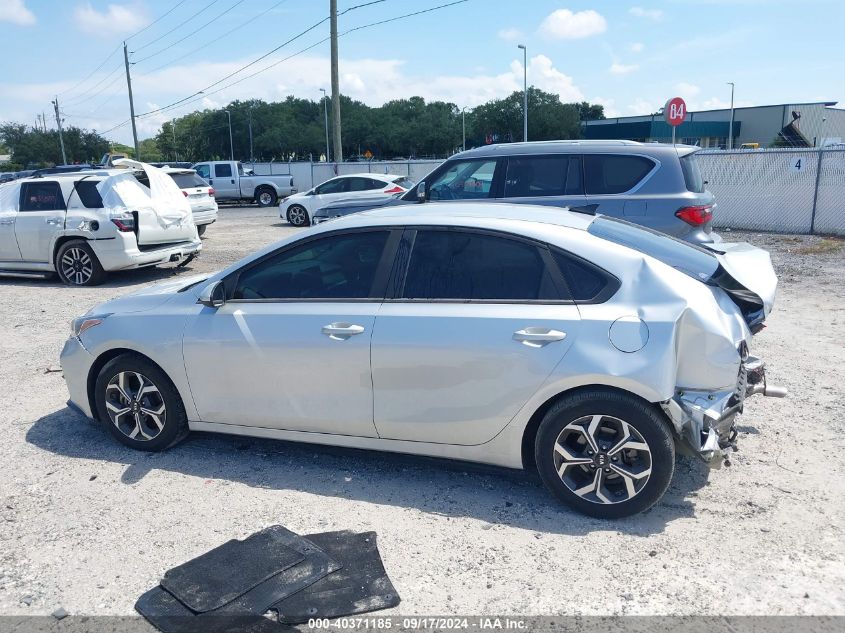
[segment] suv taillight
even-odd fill
[[[117,227],[119,231],[124,232],[133,232],[135,227],[135,221],[133,216],[129,215],[125,215],[115,218],[111,218],[111,222]]]
[[[712,220],[712,205],[701,205],[699,206],[690,206],[679,209],[675,214],[675,216],[693,226],[701,226]]]
[[[215,195],[215,191],[214,188],[210,187],[208,190],[208,195],[213,197]]]

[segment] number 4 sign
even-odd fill
[[[795,172],[799,172],[803,171],[806,158],[802,156],[800,157],[793,157],[790,161],[790,167],[791,171]]]

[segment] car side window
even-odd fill
[[[216,178],[228,177],[232,177],[232,168],[230,164],[226,163],[219,164],[214,164],[214,172]]]
[[[205,164],[199,164],[201,165],[196,165],[195,169],[198,175],[207,181],[211,177],[210,173],[210,169],[209,165]]]
[[[95,208],[93,209],[103,208],[103,201],[97,187],[98,182],[90,180],[83,180],[75,183],[75,189],[80,201],[85,208]]]
[[[48,181],[44,182],[30,182],[21,184],[20,202],[19,211],[38,211],[65,210],[66,206],[59,183],[54,181]]]
[[[349,178],[336,178],[319,185],[315,190],[315,194],[319,195],[345,192],[349,191]]]
[[[382,181],[377,180],[373,179],[366,179],[367,183],[366,190],[378,190],[384,188],[388,186],[388,184]]]
[[[562,299],[538,246],[523,241],[476,232],[448,230],[421,230],[416,233],[401,298],[420,300],[455,300],[510,301],[557,300]]]
[[[356,232],[327,236],[290,247],[246,269],[239,275],[233,294],[234,300],[260,300],[265,299],[300,300],[326,300],[365,299],[370,297],[383,251],[390,231],[378,231]]]
[[[597,301],[612,291],[618,286],[618,282],[609,274],[581,259],[561,251],[553,250],[552,255],[558,267],[566,282],[568,291],[572,299],[576,302],[588,303]]]
[[[638,156],[603,154],[584,155],[584,165],[586,188],[587,195],[616,194],[627,192],[636,186],[654,167],[655,163],[647,158]]]
[[[580,163],[580,156],[556,155],[558,156],[524,156],[508,158],[503,197],[509,198],[575,195],[583,194]]]
[[[376,181],[369,178],[359,177],[354,177],[347,179],[349,183],[348,191],[353,192],[365,191],[374,189],[373,185]]]
[[[497,163],[496,159],[461,161],[451,164],[430,183],[428,196],[430,200],[456,200],[489,198],[493,196],[493,179]]]

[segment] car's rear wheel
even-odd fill
[[[287,219],[290,224],[296,227],[305,227],[310,225],[310,219],[307,210],[302,205],[294,204],[289,207],[287,211]]]
[[[207,225],[199,225],[201,226],[197,226],[197,231],[199,236],[202,237],[206,231]]]
[[[61,245],[56,255],[55,267],[58,275],[65,284],[73,286],[93,286],[101,284],[105,280],[106,274],[93,250],[85,240],[71,240]]]
[[[181,398],[173,383],[162,370],[149,360],[137,354],[121,354],[106,363],[98,375],[95,386],[96,405],[99,419],[119,442],[134,449],[149,451],[158,451],[166,449],[184,439],[188,433],[187,418]]]
[[[256,190],[255,198],[259,207],[264,207],[275,206],[277,203],[278,197],[276,192],[272,189],[268,187],[263,187]]]
[[[582,513],[601,518],[620,518],[646,510],[660,499],[669,485],[674,471],[675,450],[672,434],[663,414],[648,403],[626,394],[610,390],[596,389],[565,396],[546,413],[538,430],[535,443],[535,458],[542,481],[557,498]]]

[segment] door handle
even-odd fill
[[[45,218],[45,223],[49,225],[54,225],[59,226],[62,222],[61,218]]]
[[[321,332],[325,335],[334,340],[346,340],[351,336],[363,333],[366,329],[362,326],[343,322],[336,322],[322,327]]]
[[[512,339],[530,347],[542,347],[550,343],[565,340],[566,333],[556,330],[538,327],[530,327],[514,332]]]
[[[0,225],[11,225],[15,223],[15,218],[2,218],[4,219],[0,219]]]

